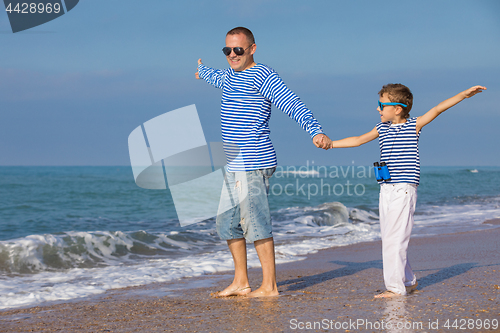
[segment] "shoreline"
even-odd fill
[[[210,297],[210,293],[223,289],[232,280],[232,271],[211,274],[169,282],[110,290],[103,294],[71,300],[45,303],[40,306],[0,310],[0,332],[23,332],[31,330],[45,332],[61,329],[68,331],[93,332],[176,331],[241,331],[246,330],[295,331],[320,322],[319,330],[335,330],[335,326],[351,320],[350,331],[362,331],[371,328],[358,326],[353,330],[352,320],[364,320],[366,325],[403,321],[418,326],[409,331],[448,331],[444,326],[447,321],[474,319],[476,324],[500,319],[500,227],[493,229],[442,235],[412,237],[409,247],[409,257],[419,283],[418,290],[409,296],[385,300],[374,300],[373,295],[384,289],[382,276],[381,241],[354,244],[326,249],[307,255],[306,259],[277,265],[278,286],[281,296],[263,299],[249,299],[242,297],[215,299]],[[248,270],[251,285],[256,288],[260,283],[261,273],[260,268],[253,268]],[[500,218],[483,223],[500,226]],[[383,330],[379,327],[371,327],[372,331]],[[437,330],[430,326],[438,324]],[[230,318],[239,318],[236,322]],[[482,331],[476,327],[473,331]]]

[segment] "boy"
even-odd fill
[[[381,162],[385,162],[389,169],[390,179],[380,181],[379,213],[382,243],[384,281],[387,290],[373,297],[378,298],[385,298],[408,294],[415,290],[418,284],[407,257],[407,249],[414,220],[413,219],[417,197],[417,187],[419,183],[420,167],[418,148],[418,142],[421,129],[432,121],[441,113],[465,99],[473,96],[487,88],[482,86],[474,86],[438,104],[421,117],[409,118],[409,113],[412,107],[413,96],[409,88],[401,84],[389,84],[382,87],[379,93],[379,112],[381,120],[372,131],[357,137],[351,137],[336,141],[332,141],[331,148],[339,148],[356,147],[371,141],[379,137],[379,142],[381,154]]]

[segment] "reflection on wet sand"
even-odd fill
[[[384,320],[386,323],[386,332],[402,332],[407,333],[416,332],[420,331],[423,327],[421,322],[412,322],[406,308],[407,297],[402,296],[398,297],[388,298],[384,299],[385,305],[384,316]]]

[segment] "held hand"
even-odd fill
[[[327,150],[331,148],[331,142],[332,142],[329,138],[329,137],[324,134],[317,134],[313,139],[313,143],[314,143],[316,147],[321,148]]]
[[[196,79],[200,79],[198,70],[195,74]],[[198,65],[202,64],[202,62],[201,58],[199,59],[198,60]]]
[[[467,90],[463,92],[465,98],[469,98],[477,94],[478,93],[482,92],[482,91],[487,89],[486,87],[477,85],[479,86],[476,86],[472,87]]]

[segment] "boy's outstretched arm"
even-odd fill
[[[331,148],[343,148],[356,147],[376,139],[379,135],[377,130],[375,126],[375,128],[371,130],[371,131],[360,136],[352,137],[350,137],[335,141],[332,141],[330,149]]]
[[[470,88],[440,103],[434,107],[425,114],[423,116],[417,117],[416,128],[416,132],[419,133],[421,129],[435,119],[439,115],[443,112],[457,104],[466,98],[469,98],[480,92],[487,89],[486,87],[478,85]]]

